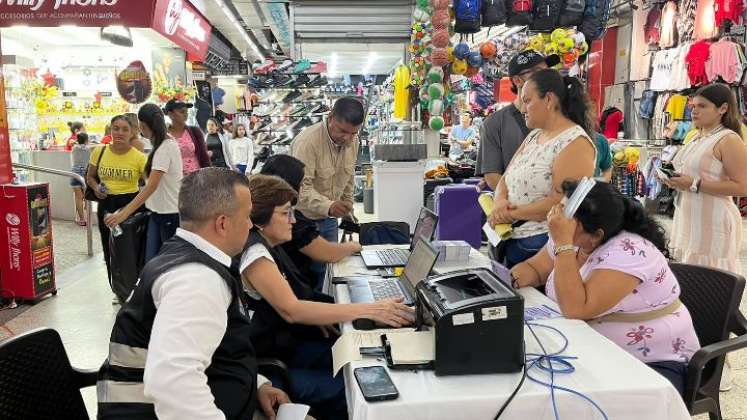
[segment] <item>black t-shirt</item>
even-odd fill
[[[211,162],[212,166],[217,167],[228,167],[223,151],[223,146],[221,140],[217,134],[209,134],[207,137],[207,150],[212,153],[210,157]]]
[[[308,284],[313,287],[316,282],[316,273],[311,270],[312,259],[303,253],[301,249],[307,246],[320,235],[320,233],[315,222],[303,215],[300,211],[296,210],[294,214],[297,222],[293,225],[292,236],[292,240],[281,245],[283,249],[288,256],[301,273],[303,280]]]

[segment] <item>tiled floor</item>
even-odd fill
[[[89,259],[85,254],[84,229],[76,226],[66,226],[56,222],[54,233],[58,251],[66,251],[61,255],[55,252],[57,258],[59,294],[41,301],[0,328],[0,340],[12,333],[18,333],[44,326],[55,328],[61,335],[73,365],[80,368],[97,368],[106,356],[108,339],[118,306],[111,306],[112,294],[107,283],[104,265],[100,253]],[[740,352],[732,355],[734,386],[731,392],[721,394],[722,409],[725,419],[734,420],[738,419],[747,420],[747,406],[743,403],[747,398],[747,352]],[[84,391],[85,399],[91,413],[95,412],[95,389],[89,388]],[[361,208],[357,213],[363,220],[371,220],[371,215],[364,215]],[[747,258],[743,258],[743,272],[747,273]],[[743,312],[747,313],[747,299],[743,299]],[[696,420],[706,420],[708,416],[697,416]],[[743,246],[743,255],[747,256],[747,246]],[[94,234],[94,244],[98,243],[98,235]]]

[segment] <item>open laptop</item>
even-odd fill
[[[368,303],[386,299],[403,297],[406,304],[411,305],[415,303],[415,288],[417,284],[427,278],[434,266],[438,256],[438,251],[426,240],[418,240],[410,255],[401,278],[380,278],[376,277],[364,278],[359,277],[350,279],[347,283],[352,303]]]
[[[416,244],[421,238],[426,241],[430,242],[435,232],[438,220],[438,216],[424,206],[421,210],[414,232],[414,235],[409,250],[403,249],[391,249],[365,250],[361,251],[361,256],[367,268],[401,267],[406,264],[410,255]]]

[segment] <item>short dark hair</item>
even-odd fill
[[[305,164],[295,157],[285,154],[277,154],[277,155],[270,156],[262,167],[260,174],[278,176],[287,182],[296,192],[300,192],[301,184],[305,175]]]
[[[335,102],[331,111],[331,116],[337,120],[340,120],[356,126],[360,126],[363,122],[365,117],[365,110],[363,104],[359,98],[351,96],[340,98]]]
[[[87,143],[89,138],[89,137],[86,133],[82,132],[76,135],[76,139],[78,144],[83,145]]]
[[[257,226],[265,226],[270,222],[276,207],[281,206],[289,202],[293,203],[297,197],[297,192],[285,181],[281,178],[276,176],[258,174],[250,177],[248,181],[252,196],[252,203],[251,220]]]
[[[183,224],[197,223],[202,224],[221,215],[232,215],[238,210],[238,203],[235,190],[235,186],[244,186],[249,188],[249,182],[244,175],[226,168],[209,167],[197,170],[183,178],[178,198],[180,221]]]

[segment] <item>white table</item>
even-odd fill
[[[682,420],[691,418],[677,392],[668,381],[581,321],[560,318],[536,322],[559,328],[569,340],[569,347],[564,354],[579,357],[572,362],[577,371],[567,375],[556,375],[555,384],[581,392],[595,401],[606,413],[609,420]],[[398,400],[370,403],[365,401],[353,375],[353,369],[364,366],[387,365],[383,360],[368,358],[344,367],[346,391],[350,420],[404,419],[452,420],[456,419],[491,420],[519,382],[521,373],[438,377],[431,371],[388,371],[400,394]],[[522,388],[501,418],[528,420],[554,419],[549,388],[537,384],[527,379]],[[587,402],[579,397],[562,391],[555,391],[560,419],[601,419],[602,415]],[[332,266],[331,276],[361,275],[367,272],[361,258],[354,256]],[[434,271],[442,273],[462,268],[490,266],[488,258],[473,249],[469,264],[437,264]],[[534,328],[549,353],[559,349],[562,340],[555,334],[543,328]],[[548,298],[533,289],[523,289],[518,292],[524,297],[526,307],[551,302]],[[336,285],[334,291],[336,301],[340,303],[350,302],[346,285]],[[540,353],[539,347],[525,326],[525,338],[528,353]],[[550,380],[536,368],[529,371],[534,377]],[[343,331],[352,331],[352,323],[342,325]]]

